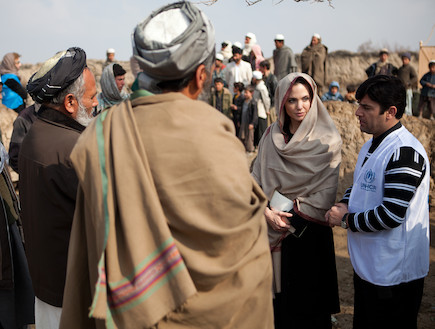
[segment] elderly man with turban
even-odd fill
[[[97,104],[95,78],[86,65],[86,54],[81,48],[69,48],[68,50],[60,52],[45,62],[39,70],[30,79],[27,89],[33,100],[40,104],[36,119],[23,141],[18,160],[20,180],[20,198],[22,205],[22,218],[26,244],[26,252],[35,295],[35,315],[36,327],[47,329],[59,327],[65,281],[69,240],[76,199],[78,180],[70,159],[71,151],[81,133],[93,118],[92,113],[93,109]]]
[[[72,153],[72,160],[79,178],[78,199],[71,237],[61,328],[205,328],[273,328],[273,310],[271,300],[271,263],[263,214],[266,200],[259,187],[250,176],[243,145],[236,139],[233,122],[197,97],[209,86],[215,55],[214,31],[208,18],[190,2],[179,2],[160,8],[135,27],[133,38],[133,52],[143,71],[138,77],[140,89],[134,92],[130,99],[103,112],[83,133]]]

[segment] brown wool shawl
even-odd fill
[[[249,174],[243,147],[235,136],[232,122],[203,102],[190,100],[179,92],[142,97],[121,103],[104,112],[84,131],[71,155],[79,180],[78,198],[70,242],[66,283],[60,328],[147,328],[156,326],[160,329],[171,328],[273,328],[273,315],[271,293],[272,276],[266,226],[264,219],[265,196]],[[168,240],[174,242],[172,248],[180,254],[178,271],[168,271],[172,275],[162,274],[164,281],[157,284],[142,298],[132,294],[133,304],[128,300],[122,305],[122,290],[125,285],[134,285],[134,278],[141,276],[144,261],[163,253],[158,248]],[[104,193],[100,162],[101,157],[105,158],[104,162],[108,188]],[[92,317],[106,320],[98,322],[88,317],[89,312]],[[99,138],[103,134],[104,147]],[[107,210],[103,207],[106,198]],[[105,231],[108,236],[105,244]]]
[[[280,118],[268,128],[260,142],[258,155],[254,165],[252,175],[262,188],[269,200],[275,190],[292,200],[298,199],[301,212],[318,221],[325,222],[324,216],[326,212],[333,204],[335,200],[338,182],[339,168],[341,160],[341,147],[342,141],[333,121],[317,94],[317,88],[313,79],[308,75],[301,73],[292,73],[280,80],[276,92],[275,101]],[[314,97],[309,111],[294,135],[286,142],[282,127],[284,122],[285,112],[284,103],[287,98],[293,84],[297,77],[303,77],[312,86]]]

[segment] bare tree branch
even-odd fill
[[[315,2],[325,2],[327,1],[332,8],[332,1],[334,0],[294,0],[292,1],[299,2],[308,2],[306,1]],[[197,2],[198,3],[210,6],[214,4],[220,0],[206,0]],[[259,2],[264,1],[262,0],[245,0],[245,1],[249,7],[250,6],[257,4]],[[279,0],[275,3],[278,4],[284,1],[285,0]]]

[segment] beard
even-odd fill
[[[75,120],[83,126],[87,127],[94,117],[92,114],[92,112],[89,114],[86,108],[82,103],[81,101],[82,100],[78,101],[78,105],[79,105],[76,118]]]

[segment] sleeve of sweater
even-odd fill
[[[406,212],[413,197],[424,176],[427,169],[423,157],[416,150],[411,147],[401,147],[393,154],[388,163],[384,175],[384,194],[382,203],[373,209],[369,209],[363,212],[350,213],[348,217],[349,228],[355,232],[372,232],[391,229],[397,227],[403,223],[405,218]],[[346,191],[344,199],[350,199]]]

